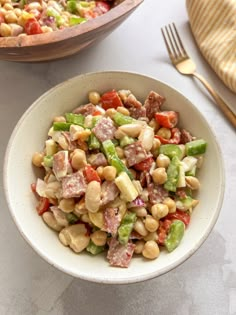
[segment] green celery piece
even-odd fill
[[[187,211],[188,209],[192,207],[193,202],[193,198],[190,196],[188,196],[184,198],[177,198],[176,200],[176,204],[178,209],[183,211]],[[178,204],[179,203],[181,204]]]
[[[171,161],[168,167],[167,172],[167,180],[164,185],[164,188],[169,191],[176,192],[178,181],[179,175],[180,161],[178,157],[176,156],[174,156]]]
[[[206,153],[207,143],[205,140],[201,139],[196,139],[198,140],[194,140],[185,144],[186,151],[186,155],[191,156],[202,154]]]
[[[77,1],[71,0],[69,1],[67,1],[67,5],[66,8],[68,12],[72,13],[76,13],[77,11]]]
[[[52,16],[52,17],[56,18],[60,17],[60,13],[54,8],[51,6],[49,6],[46,11],[46,15],[48,16]]]
[[[89,137],[88,142],[88,146],[89,150],[99,149],[101,145],[99,140],[97,138],[92,132],[91,135]]]
[[[166,239],[164,243],[165,247],[167,248],[168,252],[172,252],[180,243],[184,235],[185,229],[185,224],[180,220],[174,220],[170,226],[170,229]]]
[[[135,142],[134,138],[128,136],[124,136],[120,141],[120,146],[123,147],[124,147]]]
[[[127,174],[132,181],[134,179],[132,174],[122,161],[117,157],[113,156],[115,157],[112,157],[109,163],[116,168],[118,174],[122,172],[128,173]]]
[[[113,117],[113,119],[117,125],[121,126],[122,125],[134,123],[136,120],[133,118],[129,116],[124,115],[118,112],[116,112],[116,113]]]
[[[45,156],[44,157],[43,162],[45,166],[51,168],[53,165],[53,156],[49,155]]]
[[[118,174],[122,172],[126,172],[132,181],[133,179],[133,178],[132,174],[120,159],[117,154],[115,147],[112,141],[111,140],[107,140],[102,143],[102,147],[108,161],[108,163],[116,168]]]
[[[135,221],[136,221],[136,214],[134,213],[126,213],[124,217],[121,222],[120,226],[118,229],[118,236],[119,242],[123,245],[127,244],[129,239],[129,237],[133,229]]]
[[[67,122],[73,124],[79,125],[83,127],[84,127],[84,122],[85,118],[84,116],[80,114],[67,113],[65,114],[66,120]]]
[[[109,161],[113,156],[118,157],[117,154],[115,147],[115,146],[111,140],[107,140],[103,142],[102,141],[102,146],[105,154],[108,160]]]
[[[99,116],[96,116],[92,117],[92,128],[96,126],[97,124],[101,119],[101,117]]]
[[[159,154],[163,154],[167,156],[171,159],[175,156],[177,156],[179,159],[182,155],[182,152],[179,146],[175,144],[163,144],[165,145],[161,145],[159,149]]]
[[[195,178],[196,174],[197,167],[195,164],[191,170],[186,172],[185,175],[188,176],[194,176]]]
[[[103,252],[105,247],[103,246],[98,246],[93,243],[91,239],[86,249],[89,252],[93,255],[96,255],[102,252]]]
[[[65,215],[67,220],[69,223],[70,224],[75,224],[79,219],[75,214],[71,213],[66,213]]]
[[[54,122],[53,125],[53,130],[56,131],[69,131],[70,129],[71,123],[65,122]]]

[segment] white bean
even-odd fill
[[[140,134],[143,128],[142,125],[138,124],[134,124],[136,123],[132,124],[126,124],[119,127],[118,130],[119,130],[123,132],[128,136],[134,138],[138,137]]]
[[[47,211],[42,214],[42,217],[45,223],[51,228],[56,231],[61,231],[63,227],[63,226],[58,223],[55,218],[52,212]]]
[[[143,128],[139,136],[139,140],[141,141],[143,147],[146,151],[150,151],[153,145],[154,136],[154,132],[152,128],[148,126],[144,127],[146,128]]]
[[[85,195],[85,205],[88,210],[93,213],[97,212],[99,209],[100,204],[101,188],[101,184],[96,181],[91,181],[87,186],[86,192]]]

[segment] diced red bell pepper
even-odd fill
[[[37,18],[30,18],[30,20],[29,18],[25,24],[25,31],[27,35],[32,35],[39,34],[43,33],[43,32],[39,23],[36,19]]]
[[[101,181],[101,180],[96,170],[95,171],[91,165],[86,165],[84,169],[83,173],[88,183],[92,181],[96,181],[100,183]]]
[[[106,110],[110,108],[112,108],[116,109],[118,107],[123,106],[122,102],[118,94],[115,90],[114,90],[107,92],[102,95],[101,98],[102,107]]]
[[[161,111],[163,112],[158,112],[155,114],[155,118],[158,123],[162,126],[166,128],[172,128],[176,126],[178,122],[178,113],[174,111]]]
[[[177,128],[172,128],[171,131],[171,137],[170,139],[166,139],[158,135],[155,135],[155,138],[159,139],[162,144],[179,144],[180,142],[181,137],[181,133],[179,129]]]
[[[107,2],[103,1],[96,1],[96,6],[99,10],[101,13],[102,14],[103,14],[109,11],[111,7],[110,6]]]
[[[92,116],[98,116],[102,115],[101,111],[97,110],[95,110],[92,114]]]
[[[141,163],[138,163],[133,166],[136,170],[141,171],[149,171],[152,165],[152,164],[154,161],[152,157],[150,157],[146,159],[145,160],[140,162]]]
[[[45,212],[48,211],[50,204],[49,199],[44,197],[40,197],[38,205],[37,204],[36,209],[39,215],[41,215]]]
[[[177,209],[175,213],[169,213],[166,217],[166,219],[173,220],[178,219],[176,220],[180,220],[185,224],[186,228],[189,224],[190,222],[190,214],[179,210]]]

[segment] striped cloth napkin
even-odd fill
[[[232,91],[236,93],[236,0],[186,0],[186,4],[192,31],[198,45],[204,57],[217,74]]]

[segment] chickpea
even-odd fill
[[[90,235],[92,241],[95,245],[100,246],[104,246],[106,244],[107,238],[107,233],[103,231],[99,230],[97,231],[96,231]]]
[[[160,185],[165,183],[167,179],[167,174],[165,168],[161,167],[160,168],[156,168],[152,173],[152,175],[151,173],[154,183],[159,184],[160,184]]]
[[[96,170],[98,175],[102,181],[104,179],[103,172],[104,167],[103,166],[99,166]]]
[[[156,157],[158,156],[158,152],[161,144],[160,140],[156,138],[153,139],[153,144],[151,150],[152,154]]]
[[[145,223],[145,228],[150,232],[155,232],[158,228],[159,226],[159,222],[150,215],[149,214],[146,218]]]
[[[33,165],[35,165],[36,167],[40,167],[42,166],[43,158],[44,160],[44,155],[42,153],[36,152],[33,154],[32,161]]]
[[[45,223],[51,228],[56,231],[58,231],[58,232],[62,230],[63,226],[62,226],[59,224],[57,222],[52,212],[47,211],[42,214],[42,217]]]
[[[141,254],[143,250],[145,243],[143,240],[138,240],[135,244],[134,252],[137,254]]]
[[[137,217],[146,217],[147,215],[147,210],[143,207],[134,207],[129,210],[135,213]]]
[[[106,114],[105,115],[111,118],[113,118],[117,111],[113,108],[108,109],[106,110]]]
[[[169,213],[173,213],[176,212],[176,204],[174,200],[169,197],[168,197],[163,200],[163,204],[167,205],[169,210]]]
[[[7,37],[11,35],[11,28],[8,24],[4,23],[1,23],[0,26],[0,35],[4,37]]]
[[[65,117],[61,116],[56,116],[53,118],[53,122],[66,122],[66,121]]]
[[[79,149],[73,154],[71,162],[71,164],[74,169],[79,170],[79,169],[84,167],[87,164],[85,152],[83,150]]]
[[[151,208],[151,212],[154,218],[158,220],[164,217],[169,213],[169,209],[167,205],[160,203],[158,203],[154,205]]]
[[[134,230],[140,234],[140,235],[145,236],[149,233],[148,232],[146,229],[142,220],[138,218],[134,225]]]
[[[101,97],[99,93],[95,91],[93,91],[89,93],[88,97],[90,102],[95,105],[99,104]]]
[[[53,29],[51,27],[44,25],[45,26],[41,26],[41,29],[43,33],[46,33],[53,32]]]
[[[88,211],[85,206],[85,201],[83,197],[79,202],[76,203],[74,208],[74,212],[77,216],[81,216],[80,215],[88,213]]]
[[[9,3],[5,3],[3,7],[4,9],[8,11],[12,11],[13,10],[13,6]]]
[[[89,223],[90,225],[91,221],[89,217],[88,213],[85,214],[82,214],[81,217],[81,221],[87,223]]]
[[[103,176],[105,180],[109,181],[113,181],[116,177],[117,172],[115,167],[111,166],[107,166],[103,168]]]
[[[157,120],[153,118],[149,123],[149,126],[154,129],[155,132],[159,127],[159,123],[156,121]]]
[[[21,9],[17,8],[15,8],[14,11],[15,14],[18,18],[21,14]]]
[[[159,247],[158,246],[156,242],[151,240],[149,241],[147,241],[144,246],[142,253],[143,256],[148,259],[154,259],[158,257],[160,253]]]
[[[167,156],[163,154],[161,154],[157,157],[156,162],[156,163],[158,167],[162,167],[167,168],[169,166],[170,162],[170,158]]]
[[[156,231],[154,232],[152,232],[148,233],[148,235],[144,237],[144,241],[146,241],[146,242],[151,240],[156,241],[158,240],[158,235]]]
[[[59,209],[60,209],[64,212],[68,213],[73,212],[75,207],[75,203],[73,198],[69,198],[67,199],[62,199],[59,203],[59,207],[58,205]]]
[[[117,111],[122,114],[126,116],[130,116],[130,113],[128,109],[122,106],[118,107],[117,106]]]
[[[4,17],[7,12],[4,8],[0,7],[0,14],[1,12]]]
[[[39,10],[39,12],[42,8],[39,2],[32,2],[28,4],[28,8],[29,12],[31,10]]]
[[[157,131],[157,135],[160,136],[165,139],[170,139],[171,137],[171,133],[170,129],[163,127],[161,128]]]
[[[192,176],[185,176],[186,184],[191,190],[198,190],[200,187],[200,183],[198,179],[196,177]]]
[[[116,149],[116,150],[118,157],[122,159],[123,157],[124,159],[124,151],[121,147],[117,146]]]

